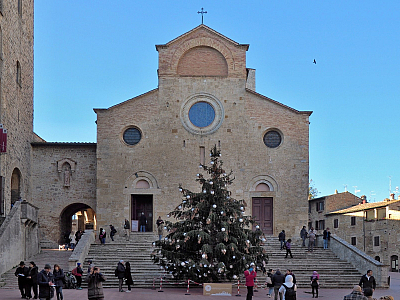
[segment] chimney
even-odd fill
[[[395,195],[396,194],[392,193],[390,195],[390,200],[395,200]]]
[[[364,195],[363,195],[360,197],[362,201],[362,205],[363,204],[367,203],[367,197]]]

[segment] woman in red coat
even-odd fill
[[[247,295],[246,300],[252,300],[254,283],[254,280],[256,276],[255,265],[256,264],[252,263],[251,262],[249,270],[246,270],[244,273],[246,281],[247,293]]]

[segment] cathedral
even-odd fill
[[[22,112],[13,111],[18,107],[9,107],[6,114],[2,113],[3,125],[22,132],[8,131],[10,136],[7,154],[1,154],[2,185],[1,212],[4,220],[18,199],[27,201],[38,213],[37,219],[29,222],[36,230],[41,247],[54,247],[63,242],[63,236],[72,230],[108,228],[112,223],[121,233],[125,218],[131,222],[132,230],[136,230],[139,217],[143,212],[148,220],[146,231],[155,231],[155,222],[159,215],[164,221],[181,200],[180,185],[194,192],[200,192],[200,187],[195,179],[201,164],[209,164],[209,151],[215,144],[222,152],[221,158],[227,171],[232,170],[236,180],[229,187],[235,199],[244,199],[247,205],[245,214],[254,217],[265,235],[276,235],[284,228],[289,235],[296,235],[308,221],[309,143],[309,118],[312,111],[299,111],[256,92],[255,69],[246,67],[246,54],[250,45],[241,44],[202,24],[166,43],[155,45],[158,52],[158,87],[108,108],[95,108],[97,129],[97,143],[58,143],[45,141],[32,132],[33,100],[33,46],[27,42],[26,65],[22,72],[22,87],[17,85],[18,94],[25,91],[26,102],[17,106],[26,109]],[[22,120],[28,123],[12,126],[17,114],[27,114]],[[1,100],[3,109],[8,100],[3,91]],[[24,159],[10,159],[19,155]]]

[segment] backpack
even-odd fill
[[[118,277],[118,266],[115,270],[115,274],[114,272],[115,277]]]
[[[285,288],[286,289],[285,296],[285,300],[296,300],[296,291],[294,289],[295,285],[293,284],[294,285],[290,288],[288,287],[284,284],[282,284]]]

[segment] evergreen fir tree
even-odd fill
[[[222,167],[223,163],[220,159],[221,154],[215,145],[210,152],[210,166],[200,165],[201,169],[207,173],[207,179],[201,174],[197,174],[197,181],[201,186],[201,191],[196,193],[179,186],[179,190],[182,194],[182,202],[167,216],[176,218],[176,222],[165,221],[165,228],[168,233],[164,239],[153,244],[157,247],[152,256],[153,262],[160,265],[164,270],[178,280],[185,279],[190,279],[197,282],[216,282],[227,280],[237,279],[252,262],[259,266],[264,261],[268,262],[268,256],[260,244],[265,240],[259,227],[251,217],[244,215],[246,204],[244,200],[236,200],[230,197],[232,193],[226,188],[233,183],[232,171],[227,175]],[[255,224],[255,231],[249,228]]]

